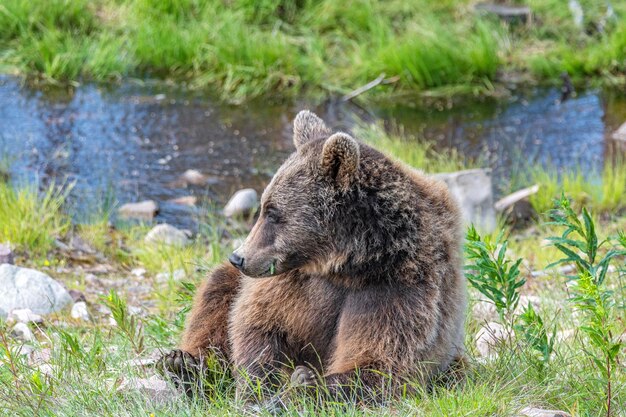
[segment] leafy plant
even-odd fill
[[[130,342],[132,347],[136,354],[140,354],[145,350],[143,328],[141,321],[134,315],[129,314],[125,300],[121,299],[114,290],[111,290],[107,296],[103,298],[105,305],[111,310],[112,316],[116,323],[120,333]]]
[[[471,285],[495,305],[498,314],[504,323],[510,323],[520,300],[519,288],[525,284],[525,279],[520,276],[519,266],[523,259],[512,262],[506,259],[507,241],[502,239],[504,235],[501,231],[494,242],[489,236],[483,240],[472,224],[468,230],[465,248],[466,258],[473,263],[466,266],[466,275]]]
[[[569,200],[563,194],[551,214],[553,225],[564,227],[564,231],[560,237],[550,237],[553,243],[566,257],[555,262],[551,266],[571,262],[575,263],[578,273],[570,278],[571,300],[577,310],[582,313],[584,323],[580,328],[588,337],[593,350],[586,349],[585,352],[597,367],[606,385],[606,410],[607,416],[611,415],[613,371],[617,364],[618,356],[623,345],[616,330],[617,322],[614,318],[615,301],[611,290],[606,285],[607,274],[611,261],[620,256],[626,255],[626,251],[613,248],[609,250],[600,258],[599,250],[610,240],[599,241],[595,229],[594,222],[589,212],[583,207],[581,220],[572,208]]]

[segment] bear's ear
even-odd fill
[[[359,146],[355,139],[346,133],[338,132],[329,137],[324,144],[322,154],[321,166],[323,173],[337,184],[340,189],[347,190],[356,178],[358,172],[360,153]]]
[[[323,120],[313,113],[307,110],[304,110],[299,112],[294,121],[294,134],[293,139],[296,150],[303,144],[308,141],[330,135],[331,131],[328,129]]]

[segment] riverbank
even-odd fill
[[[150,0],[46,1],[6,0],[0,7],[0,68],[2,72],[22,75],[35,82],[57,84],[75,84],[88,81],[108,82],[136,78],[161,78],[216,92],[225,102],[240,103],[258,96],[278,99],[307,96],[320,97],[343,95],[385,74],[385,82],[361,97],[378,100],[411,101],[423,96],[476,95],[499,95],[508,88],[538,83],[561,85],[561,74],[566,71],[577,85],[598,84],[623,84],[626,65],[626,5],[617,2],[608,12],[605,6],[586,1],[580,2],[583,17],[580,26],[568,6],[558,1],[528,0],[533,16],[531,23],[503,24],[498,18],[476,12],[474,1],[462,0],[440,3],[421,0],[399,1],[356,0],[347,2],[321,1],[281,2],[171,0],[164,2]]]
[[[0,320],[0,412],[12,415],[163,415],[239,415],[246,412],[244,405],[234,400],[234,380],[218,368],[205,383],[208,400],[192,402],[159,377],[155,359],[177,344],[195,287],[212,267],[222,262],[250,227],[250,222],[225,219],[219,211],[206,211],[197,233],[177,244],[147,238],[151,223],[110,225],[111,212],[103,211],[86,223],[74,223],[66,199],[67,191],[52,185],[41,190],[10,185],[0,180],[0,243],[11,241],[12,261],[19,268],[32,268],[45,273],[68,289],[73,299],[65,308],[42,317],[12,314],[10,321]],[[602,287],[589,283],[591,290],[598,289],[602,311],[595,310],[580,297],[596,295],[575,284],[580,282],[572,259],[557,267],[550,266],[564,255],[546,239],[559,237],[566,227],[548,223],[546,214],[526,229],[501,228],[509,246],[495,235],[482,235],[486,258],[481,261],[487,288],[519,288],[507,291],[505,303],[494,304],[472,284],[465,339],[470,362],[463,384],[438,385],[432,390],[418,392],[380,407],[355,407],[328,403],[322,411],[328,415],[529,415],[527,407],[557,409],[576,415],[599,415],[611,408],[617,416],[626,406],[626,375],[621,359],[610,362],[609,377],[594,358],[602,357],[603,348],[616,341],[623,330],[624,294],[624,254],[609,255],[626,249],[626,216],[592,214],[594,237],[586,247],[577,231],[567,235],[569,244],[594,255],[597,275],[602,272],[603,257],[610,255]],[[307,397],[294,397],[286,414],[320,413],[320,409]],[[584,326],[591,326],[608,338],[599,347]],[[468,275],[476,272],[478,261],[467,252]],[[498,265],[503,275],[495,276],[489,265]],[[623,347],[616,343],[615,357],[622,358]],[[444,165],[463,163],[451,155]],[[603,314],[601,323],[591,321],[596,313]],[[434,170],[443,167],[436,161],[429,167]],[[411,160],[420,166],[421,153]],[[394,139],[379,136],[378,143]],[[476,236],[469,232],[469,241],[476,241]],[[513,269],[513,262],[520,257],[519,265]],[[607,398],[607,382],[612,388]]]

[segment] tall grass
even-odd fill
[[[0,67],[54,83],[141,77],[174,78],[197,88],[209,88],[219,93],[224,100],[238,102],[261,95],[287,97],[304,92],[310,94],[347,92],[385,73],[389,77],[398,77],[398,81],[391,86],[381,86],[367,95],[402,97],[434,92],[484,92],[492,90],[499,70],[530,70],[536,77],[556,80],[561,72],[568,71],[574,75],[599,75],[616,76],[624,72],[626,18],[607,25],[603,36],[587,36],[571,24],[571,18],[560,1],[531,2],[537,18],[530,28],[509,27],[472,11],[474,2],[467,0],[435,2],[423,0],[350,0],[346,1],[272,0],[253,1],[247,0],[105,0],[85,1],[53,0],[47,1],[5,0],[0,5]],[[626,11],[625,5],[615,4],[617,14]],[[570,46],[572,37],[579,42],[576,49]]]
[[[607,161],[601,172],[587,172],[577,169],[560,172],[551,167],[545,168],[533,168],[531,172],[532,182],[539,184],[540,188],[538,193],[530,197],[530,202],[535,210],[539,213],[545,213],[551,208],[555,199],[563,192],[571,199],[576,207],[586,206],[598,213],[617,215],[626,209],[626,163],[623,158],[617,158],[613,161]]]
[[[67,232],[70,226],[70,218],[64,214],[63,207],[70,187],[58,187],[54,184],[47,187],[42,191],[35,185],[30,185],[16,189],[11,185],[0,180],[0,242],[10,242],[17,250],[43,254],[52,247],[54,240]]]
[[[366,143],[387,154],[402,161],[411,166],[429,173],[451,172],[471,168],[477,166],[476,162],[465,158],[454,149],[448,149],[440,150],[436,149],[433,143],[425,141],[419,138],[406,135],[400,127],[389,133],[381,125],[360,125],[353,129],[355,136]]]

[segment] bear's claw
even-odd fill
[[[314,371],[309,368],[305,366],[297,366],[292,374],[290,379],[291,385],[296,387],[307,386],[313,386],[317,385],[317,375]]]
[[[158,367],[166,377],[169,377],[178,387],[182,387],[188,395],[191,395],[194,388],[202,379],[205,369],[205,365],[202,358],[197,358],[189,353],[178,349],[175,349],[163,355],[158,362]]]

